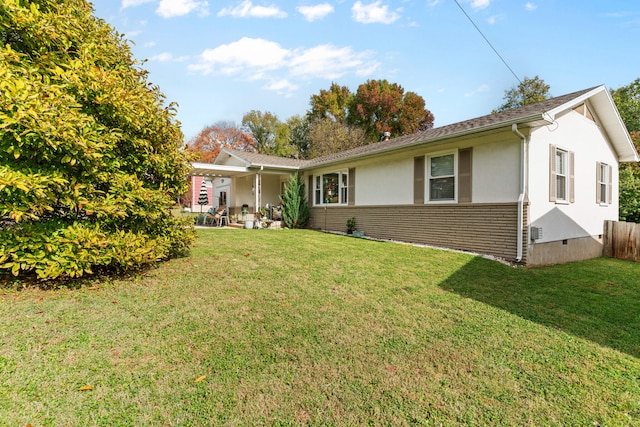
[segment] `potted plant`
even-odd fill
[[[347,230],[347,234],[353,234],[353,232],[355,229],[356,225],[356,221],[355,217],[350,217],[352,218],[347,219],[346,224]]]

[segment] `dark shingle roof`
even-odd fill
[[[499,112],[413,134],[403,136],[385,141],[362,146],[309,160],[286,158],[230,149],[223,149],[227,153],[243,160],[252,166],[265,166],[279,168],[301,169],[348,160],[364,156],[380,154],[415,145],[426,144],[457,136],[508,126],[514,123],[524,124],[544,120],[544,113],[554,109],[579,97],[597,88],[591,88],[552,98],[541,102]]]
[[[310,161],[290,158],[280,157],[257,153],[230,149],[224,149],[224,151],[247,162],[252,166],[264,166],[290,168],[299,168],[304,166]]]
[[[394,138],[387,141],[379,142],[312,159],[307,166],[315,166],[367,155],[391,151],[408,146],[431,142],[472,132],[477,132],[505,126],[518,122],[541,120],[544,113],[558,107],[595,89],[595,87],[546,100],[541,102],[507,110],[444,126],[417,133]]]

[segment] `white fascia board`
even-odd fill
[[[191,162],[191,170],[188,175],[197,176],[203,176],[215,174],[234,174],[245,173],[249,170],[245,167],[237,166],[217,165],[210,163]]]
[[[610,94],[603,84],[586,93],[570,101],[547,112],[551,119],[555,120],[556,115],[575,107],[589,100],[595,109],[595,113],[603,126],[606,133],[609,137],[618,157],[618,160],[622,162],[637,162],[640,160],[637,152],[624,123]]]

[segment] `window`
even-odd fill
[[[347,171],[341,171],[315,176],[315,184],[314,189],[315,193],[314,202],[315,205],[333,204],[348,204],[348,175]]]
[[[550,145],[550,167],[549,190],[549,198],[551,202],[560,203],[574,203],[574,153],[570,151],[559,148],[554,145]]]
[[[444,155],[431,157],[428,160],[428,174],[429,182],[428,186],[429,192],[429,201],[451,201],[455,200],[455,156],[453,153]]]
[[[601,204],[610,204],[612,201],[612,169],[610,165],[601,162],[597,162],[596,169],[597,182],[596,185],[596,203]]]
[[[567,181],[568,183],[567,174],[567,162],[568,152],[561,150],[556,150],[555,160],[556,168],[556,201],[567,201]]]

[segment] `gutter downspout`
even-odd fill
[[[526,190],[525,179],[526,181],[526,168],[527,164],[526,157],[527,149],[526,151],[527,138],[518,130],[518,126],[514,123],[512,126],[512,132],[516,134],[522,141],[520,153],[520,193],[518,199],[517,215],[518,219],[517,228],[517,247],[516,262],[521,262],[523,255],[522,247],[523,245],[523,227],[524,201]]]

